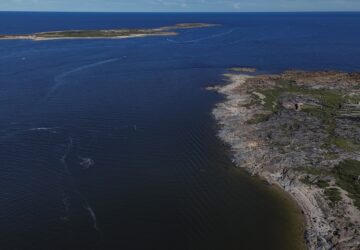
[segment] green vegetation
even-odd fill
[[[315,89],[307,88],[296,85],[294,81],[288,80],[277,80],[275,87],[263,90],[258,90],[258,92],[264,95],[264,107],[273,112],[277,112],[279,108],[278,98],[284,93],[292,93],[307,96],[314,99],[314,101],[319,103],[313,104],[304,104],[301,108],[301,110],[321,120],[325,127],[328,137],[327,141],[324,142],[323,147],[326,148],[330,148],[333,144],[340,149],[350,152],[356,150],[360,150],[360,146],[354,141],[349,139],[338,137],[335,132],[336,126],[336,120],[343,105],[347,103],[358,102],[357,98],[345,96],[340,92],[333,90]],[[260,117],[250,122],[261,122],[264,121]]]
[[[302,86],[297,85],[296,81],[291,79],[276,79],[275,82],[275,86],[265,89],[257,89],[256,91],[263,94],[266,98],[265,99],[265,106],[271,110],[276,109],[278,99],[281,94],[286,93],[291,93],[309,96],[319,101],[318,105],[307,105],[302,108],[320,118],[325,118],[331,115],[337,114],[337,111],[342,108],[343,104],[347,103],[358,104],[360,100],[360,96],[347,95],[338,90],[333,90],[321,88],[313,88]],[[360,88],[360,85],[357,86]]]
[[[250,102],[246,104],[243,105],[243,107],[249,108],[255,105],[259,105],[260,104],[260,100],[256,98],[258,97],[254,95],[253,94],[253,98],[251,98]]]
[[[302,108],[302,111],[307,113],[318,118],[322,121],[325,126],[325,129],[328,134],[328,139],[324,142],[323,147],[326,148],[330,148],[333,144],[338,148],[349,152],[354,151],[360,149],[360,145],[353,140],[347,138],[343,138],[336,135],[335,131],[336,127],[336,118],[339,114],[339,112],[344,104],[350,102],[354,102],[354,98],[344,96],[340,93],[336,93],[335,91],[315,90],[311,92],[313,92],[313,96],[317,98],[320,102],[321,106],[316,105],[307,105]]]
[[[328,181],[316,178],[312,178],[312,180],[308,174],[307,176],[299,180],[303,183],[309,185],[315,185],[319,187],[320,188],[325,188],[329,187],[329,185]]]
[[[325,195],[327,199],[331,201],[331,205],[334,206],[337,202],[341,201],[341,194],[339,189],[338,188],[334,188],[333,187],[329,188],[326,188],[324,192]]]
[[[331,173],[328,170],[319,168],[309,167],[298,167],[293,169],[296,171],[297,171],[313,175],[318,176],[330,175],[329,174]]]
[[[313,183],[313,181],[309,178],[311,177],[307,175],[307,176],[299,180],[301,181],[301,182],[308,185],[312,185]]]
[[[324,155],[327,160],[333,160],[338,159],[339,155],[338,153],[328,152],[326,153],[324,154],[326,155]]]
[[[329,187],[329,185],[328,181],[324,180],[321,180],[321,179],[317,181],[316,184],[319,188],[324,188]]]
[[[304,97],[304,100],[311,100],[301,106],[301,111],[319,119],[322,123],[327,134],[327,138],[323,145],[324,148],[330,149],[335,146],[338,149],[348,152],[352,152],[360,150],[360,144],[351,138],[339,136],[336,132],[337,123],[336,119],[347,110],[343,108],[346,104],[359,102],[359,97],[350,97],[337,90],[315,89],[298,86],[294,81],[288,80],[277,80],[275,86],[265,89],[255,90],[265,96],[261,99],[257,96],[253,96],[254,101],[250,104],[262,102],[264,107],[273,113],[279,111],[280,107],[279,98],[286,93]],[[294,169],[307,175],[299,181],[309,185],[314,185],[324,189],[325,196],[330,201],[332,206],[341,200],[341,193],[339,188],[348,192],[350,198],[353,199],[355,205],[360,209],[360,161],[354,160],[344,160],[332,169],[327,169],[311,167],[298,167]],[[249,124],[257,124],[268,120],[270,115],[261,114],[248,121]],[[329,160],[336,160],[340,155],[332,150],[328,150],[324,157]],[[322,177],[329,176],[335,178],[337,187],[332,187],[329,182]],[[285,125],[284,132],[293,128],[291,126]]]
[[[356,144],[357,143],[352,140],[348,139],[339,137],[334,137],[336,138],[332,138],[332,144],[338,147],[339,148],[349,152],[353,151],[358,150],[360,149],[360,145]]]
[[[172,31],[179,29],[202,28],[216,26],[218,26],[213,24],[197,23],[185,23],[181,24],[177,24],[173,26],[169,26],[151,29],[121,29],[99,30],[77,30],[57,31],[43,32],[30,34],[18,35],[0,35],[0,39],[50,39],[73,38],[106,38],[127,36],[140,35],[169,35],[178,34]]]
[[[318,118],[324,122],[327,122],[332,119],[335,114],[331,112],[333,111],[332,110],[325,107],[325,106],[316,105],[312,105],[306,104],[308,105],[303,105],[302,110],[302,111],[307,113],[313,116]]]
[[[334,204],[341,199],[340,192],[337,188],[329,188],[328,189],[329,185],[328,181],[317,178],[311,179],[309,175],[313,175],[317,177],[322,176],[328,176],[330,175],[334,177],[338,186],[342,189],[348,192],[350,198],[353,199],[355,205],[360,209],[360,161],[349,159],[341,162],[330,171],[323,169],[307,167],[299,167],[294,170],[309,174],[307,177],[301,179],[302,182],[309,185],[316,185],[321,188],[325,188],[325,194],[328,199]]]
[[[336,94],[329,91],[321,90],[311,90],[311,95],[320,101],[319,105],[304,105],[301,111],[308,113],[313,116],[319,118],[326,125],[326,129],[329,133],[333,133],[335,127],[335,119],[343,103],[346,102],[341,96],[340,94]]]
[[[279,107],[278,102],[279,97],[284,93],[297,93],[301,94],[307,91],[307,89],[296,85],[296,82],[292,80],[277,80],[276,83],[275,87],[263,90],[259,90],[257,91],[265,96],[264,103],[265,101],[264,107],[274,112],[278,111]]]
[[[251,73],[256,72],[256,69],[255,68],[247,67],[234,67],[230,68],[231,71],[242,72],[247,73]]]
[[[312,89],[310,94],[319,99],[321,103],[326,109],[331,109],[327,111],[334,111],[340,108],[343,103],[347,101],[346,100],[342,95],[342,94],[337,91],[326,90],[322,90],[320,89],[314,90]]]
[[[271,89],[260,91],[259,92],[265,96],[264,102],[264,107],[271,111],[276,112],[278,109],[278,99],[282,92],[281,89],[275,88],[276,89]]]
[[[320,119],[323,123],[325,125],[325,129],[328,134],[328,139],[324,142],[323,147],[325,148],[329,148],[334,145],[340,148],[344,148],[347,147],[345,142],[340,140],[335,136],[336,123],[335,119],[337,115],[340,108],[341,104],[334,105],[336,104],[338,99],[333,96],[333,94],[329,94],[327,98],[325,97],[321,98],[324,100],[330,100],[327,102],[323,102],[321,106],[316,105],[307,105],[302,108],[302,111]]]
[[[265,102],[264,106],[272,111],[276,111],[278,107],[277,101],[281,94],[286,92],[289,93],[293,93],[311,96],[319,100],[320,104],[319,106],[310,106],[304,110],[324,119],[330,115],[334,115],[334,111],[338,110],[341,106],[346,100],[341,94],[335,91],[319,89],[313,89],[300,86],[296,85],[296,82],[291,80],[277,80],[275,87],[269,89],[263,90],[259,90],[265,97]]]
[[[360,209],[360,161],[350,159],[346,160],[345,160],[340,163],[333,169],[333,173],[336,179],[337,185],[348,192],[350,197],[354,200],[354,204]]]
[[[258,114],[256,115],[252,118],[245,122],[248,124],[256,124],[267,121],[270,117],[270,114]]]
[[[52,32],[39,34],[40,37],[50,37],[48,38],[55,37],[109,37],[123,35],[128,35],[131,33],[129,32],[108,32],[92,30],[88,30],[90,31],[72,31],[56,32]]]
[[[149,30],[131,29],[121,29],[117,30],[88,30],[70,31],[48,32],[34,34],[37,36],[43,38],[57,38],[66,37],[71,38],[92,37],[114,37],[125,36],[141,34],[153,34],[157,32]]]

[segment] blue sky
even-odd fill
[[[21,10],[36,11],[101,11],[124,12],[138,11],[139,12],[147,11],[152,12],[166,11],[187,12],[209,11],[213,12],[222,11],[232,11],[241,12],[252,11],[360,11],[360,0],[0,0],[0,10],[13,10],[17,11]]]

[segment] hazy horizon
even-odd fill
[[[188,14],[194,13],[192,14],[201,13],[215,14],[224,13],[235,13],[233,14],[240,13],[294,13],[359,13],[360,11],[360,10],[352,11],[348,10],[338,11],[329,11],[325,10],[321,11],[322,10],[314,11],[260,11],[217,11],[219,12],[213,11],[83,11],[79,10],[79,11],[56,10],[55,10],[0,10],[0,12],[19,12],[24,13],[28,12],[51,13],[142,13],[146,14],[147,13],[151,14],[152,13],[157,14],[165,13],[163,14],[170,13],[178,13],[185,14],[190,13]]]
[[[75,2],[68,0],[2,0],[0,3],[0,11],[25,11],[58,12],[191,12],[189,13],[198,12],[356,12],[360,11],[360,1],[352,0],[258,0],[166,0],[131,0],[79,0]]]

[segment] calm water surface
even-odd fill
[[[360,13],[264,14],[147,14],[10,13],[0,12],[0,33],[23,33],[55,30],[130,27],[155,27],[183,22],[203,22],[223,24],[219,27],[182,31],[180,36],[121,40],[0,41],[0,249],[207,249],[301,249],[301,224],[296,210],[291,201],[234,167],[224,147],[216,136],[217,128],[210,111],[222,97],[203,89],[209,84],[220,83],[227,68],[235,66],[253,66],[264,72],[277,72],[290,68],[313,70],[325,69],[360,70]]]

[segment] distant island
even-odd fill
[[[360,243],[360,73],[348,73],[331,71],[318,72],[289,71],[274,75],[257,75],[254,68],[233,68],[226,76],[228,84],[207,88],[226,95],[226,100],[215,107],[213,114],[221,126],[219,136],[231,147],[234,160],[239,167],[243,167],[253,174],[266,179],[268,183],[279,185],[295,199],[301,208],[306,220],[306,230],[305,237],[309,249],[359,249]]]
[[[183,29],[202,28],[217,26],[219,26],[215,24],[199,23],[182,23],[172,26],[167,26],[158,28],[136,29],[128,29],[124,28],[120,29],[89,30],[75,30],[55,31],[43,32],[28,34],[20,34],[0,35],[0,39],[20,39],[40,41],[44,40],[77,39],[119,39],[139,37],[154,36],[169,36],[179,34],[175,30]]]

